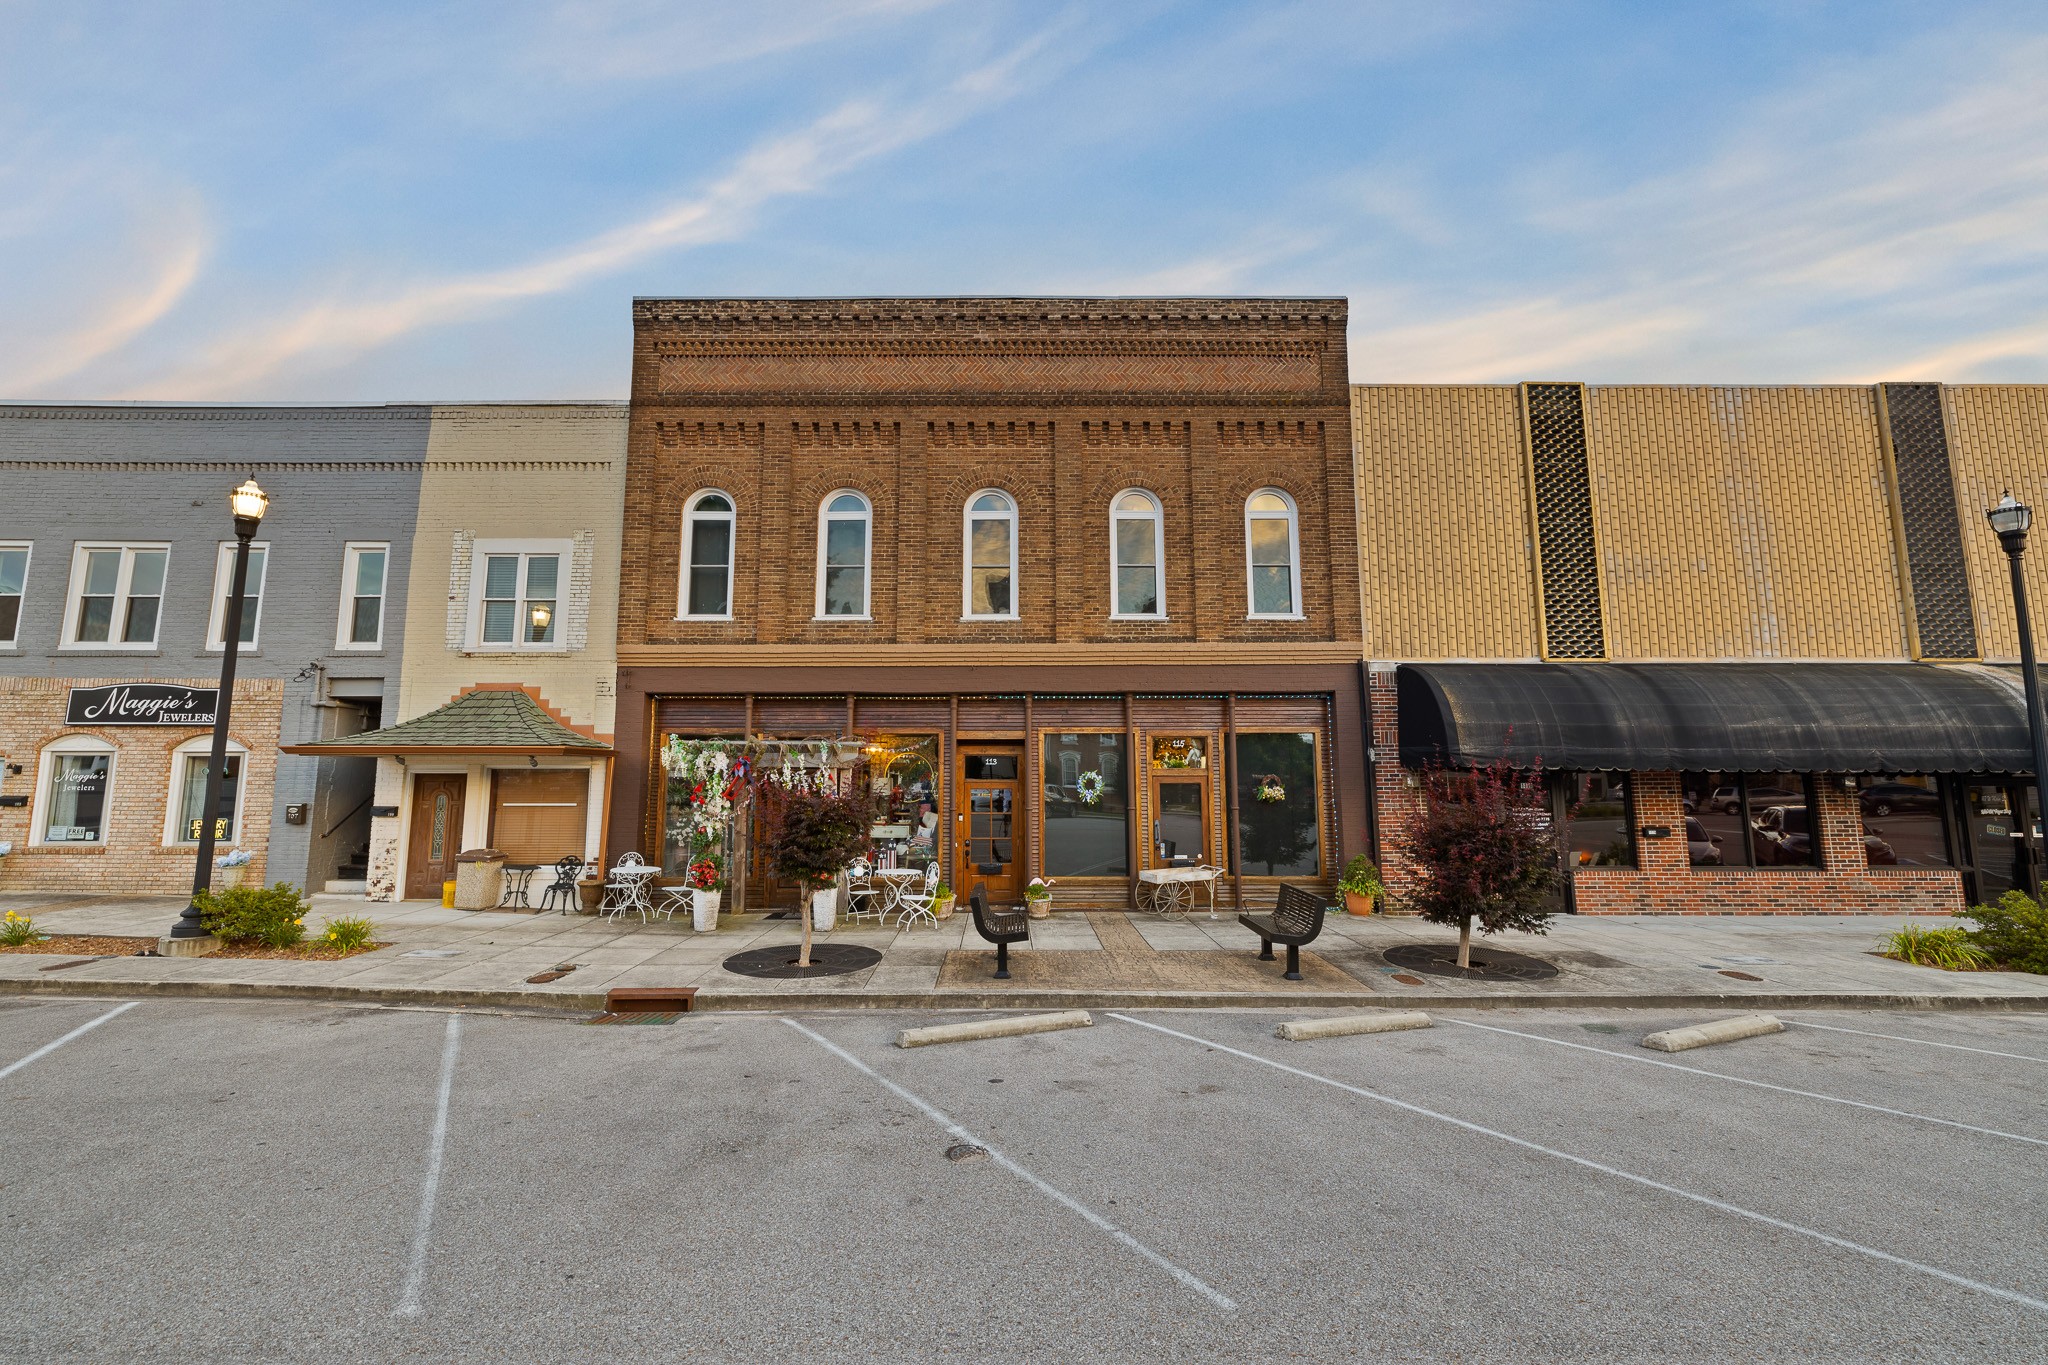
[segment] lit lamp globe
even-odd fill
[[[553,609],[545,604],[536,604],[531,608],[530,615],[531,626],[529,640],[534,641],[545,640],[552,622]]]
[[[229,501],[238,536],[246,538],[254,534],[266,511],[269,499],[252,476],[231,492]]]

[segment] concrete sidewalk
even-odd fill
[[[878,964],[847,975],[798,981],[741,977],[721,965],[742,950],[798,941],[800,925],[755,914],[723,916],[717,932],[696,935],[685,920],[607,922],[579,916],[453,911],[431,902],[377,903],[320,895],[307,921],[313,939],[330,916],[369,915],[391,947],[337,962],[121,957],[46,971],[74,956],[0,953],[0,991],[79,995],[309,998],[399,1004],[598,1009],[613,986],[695,986],[699,1009],[873,1008],[1470,1007],[1491,1006],[1773,1008],[1837,1005],[2048,1009],[2048,977],[2011,973],[1950,973],[1891,961],[1870,951],[1903,920],[1885,917],[1558,917],[1550,934],[1476,941],[1554,963],[1559,975],[1544,981],[1477,982],[1402,972],[1384,962],[1384,950],[1404,944],[1449,942],[1451,932],[1410,919],[1331,916],[1320,940],[1303,955],[1305,982],[1284,981],[1278,964],[1255,961],[1256,941],[1233,917],[1066,914],[1032,924],[1032,943],[1014,949],[1012,982],[992,981],[992,951],[975,936],[969,915],[908,932],[847,923],[818,942],[869,946],[883,953]],[[0,908],[31,914],[48,933],[156,936],[183,906],[183,897],[65,897],[0,894]],[[531,986],[525,978],[571,963],[576,968],[559,981]]]

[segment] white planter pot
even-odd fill
[[[828,888],[813,893],[811,902],[812,916],[812,926],[815,932],[828,932],[832,930],[836,920],[837,888]]]
[[[213,882],[214,888],[221,891],[241,888],[244,882],[248,864],[239,864],[232,866],[217,866]]]
[[[696,932],[710,932],[716,929],[722,898],[722,891],[693,889],[691,894],[693,926]]]

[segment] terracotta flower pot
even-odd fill
[[[1347,890],[1343,893],[1345,906],[1350,914],[1358,916],[1369,916],[1375,913],[1375,898],[1369,895]]]

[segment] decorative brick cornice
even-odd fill
[[[953,298],[856,298],[768,299],[634,298],[634,322],[778,328],[910,325],[919,326],[1056,324],[1063,332],[1082,326],[1121,329],[1196,324],[1272,323],[1321,325],[1346,320],[1349,302],[1343,298],[1085,298],[957,297]]]

